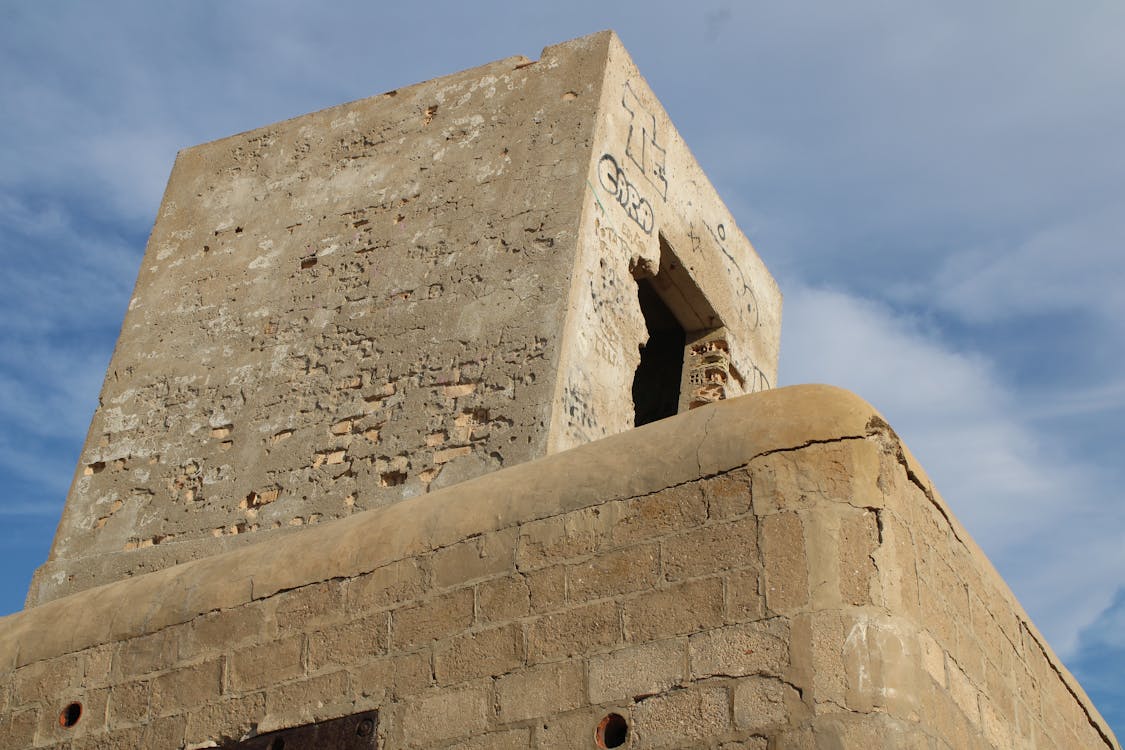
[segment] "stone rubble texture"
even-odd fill
[[[628,722],[624,748],[709,748],[713,750],[1120,748],[1109,728],[882,416],[858,397],[827,385],[773,389],[781,301],[767,273],[725,212],[611,32],[546,49],[537,64],[514,59],[185,151],[177,163],[52,554],[22,612],[0,619],[0,748],[225,748],[256,735],[376,710],[379,749],[595,749],[595,729],[612,712]],[[629,384],[645,329],[631,279],[648,278],[688,327],[679,415],[633,429]],[[610,202],[607,153],[649,197],[653,225],[639,201]],[[644,110],[650,125],[663,152],[639,154],[627,126]],[[78,723],[63,727],[59,715],[73,702],[83,706]],[[479,123],[471,117],[497,96],[502,103]],[[283,215],[309,209],[299,225]]]

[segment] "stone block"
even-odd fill
[[[582,663],[578,659],[533,666],[499,677],[496,681],[496,690],[499,720],[503,723],[513,723],[541,717],[553,716],[581,706],[585,703],[585,689]]]
[[[112,675],[112,663],[115,647],[111,644],[106,644],[86,650],[82,655],[83,675],[83,685],[88,688],[93,687],[102,687],[110,684]],[[0,699],[0,709],[5,707],[3,701],[6,696]]]
[[[733,623],[765,619],[765,599],[762,593],[762,580],[764,573],[759,569],[747,569],[728,573],[725,577],[726,599],[726,620]]]
[[[903,618],[871,615],[865,612],[854,615],[851,621],[846,623],[847,631],[843,645],[843,659],[846,676],[846,706],[851,710],[864,713],[881,712],[911,722],[917,722],[922,714],[920,692],[929,686],[929,679],[919,667],[922,660],[915,624]]]
[[[436,551],[432,557],[434,581],[438,587],[445,588],[476,579],[505,574],[514,567],[516,530],[510,528],[501,531],[484,534]]]
[[[265,695],[259,691],[243,695],[219,697],[188,714],[186,727],[184,731],[185,744],[189,746],[208,747],[207,743],[219,739],[236,740],[240,739],[259,723],[265,715]]]
[[[766,606],[772,612],[784,615],[798,610],[809,601],[809,574],[802,520],[796,513],[784,512],[762,518],[760,525],[760,541],[764,572]]]
[[[15,671],[11,684],[11,706],[18,707],[39,703],[52,704],[58,701],[60,696],[80,688],[82,681],[81,661],[74,655],[67,655],[30,664]]]
[[[643,544],[623,549],[602,552],[585,562],[566,567],[568,601],[575,603],[651,588],[657,580],[659,560],[657,544]]]
[[[918,635],[923,668],[940,688],[945,689],[948,685],[945,668],[946,653],[927,631],[920,631]]]
[[[738,729],[763,734],[771,734],[782,728],[789,722],[791,705],[801,707],[800,698],[793,688],[777,679],[762,677],[748,677],[738,681],[733,692],[733,713],[735,725]]]
[[[568,712],[552,712],[542,719],[535,722],[533,739],[531,747],[537,750],[590,750],[594,745],[593,741],[596,728],[608,709],[599,707],[582,709]],[[623,714],[628,712],[624,709],[618,709]]]
[[[146,720],[149,714],[149,706],[152,687],[148,681],[141,682],[130,682],[114,685],[110,690],[108,706],[108,723],[111,728],[138,724]]]
[[[295,635],[274,641],[270,641],[236,651],[232,654],[228,662],[228,678],[231,689],[241,692],[254,690],[300,676],[304,674],[304,649],[305,637],[301,635]]]
[[[113,673],[120,678],[129,679],[170,668],[179,661],[181,645],[186,639],[178,638],[179,633],[172,634],[168,628],[158,632],[129,639],[121,642],[114,657]]]
[[[728,690],[721,687],[694,686],[652,697],[635,704],[632,711],[632,724],[639,746],[655,748],[679,747],[691,744],[696,746],[720,737],[730,730],[731,720]]]
[[[680,580],[728,570],[758,565],[757,519],[751,515],[742,519],[726,523],[711,524],[698,529],[666,538],[661,543],[661,559],[663,576],[668,580]]]
[[[882,507],[882,495],[878,485],[881,462],[877,448],[864,439],[806,446],[798,451],[780,452],[755,460],[751,465],[754,512],[760,516],[783,511],[808,510],[823,501],[846,503],[861,507]]]
[[[949,680],[949,691],[954,701],[972,725],[976,727],[980,725],[979,691],[962,669],[950,659],[947,663],[947,672]]]
[[[180,651],[185,658],[199,658],[217,654],[249,642],[270,640],[276,638],[278,633],[277,620],[273,615],[273,603],[268,600],[229,609],[208,613],[193,620],[184,643],[180,644]]]
[[[879,520],[876,511],[867,510],[848,513],[841,519],[838,533],[840,597],[845,604],[860,606],[873,603],[872,592],[877,572],[873,555],[879,546],[880,539]]]
[[[438,643],[434,648],[434,674],[439,685],[451,685],[480,677],[501,675],[522,665],[524,661],[523,629],[516,623],[457,636]]]
[[[789,625],[782,617],[768,620],[731,626],[695,634],[689,637],[689,650],[691,675],[694,680],[715,676],[741,677],[749,675],[782,676],[789,664]]]
[[[478,684],[408,697],[403,705],[400,729],[401,734],[400,747],[419,747],[445,740],[464,738],[484,732],[487,725],[491,702],[490,692],[486,686]]]
[[[321,624],[335,622],[345,619],[347,590],[344,582],[335,580],[311,584],[291,591],[285,591],[273,597],[277,627],[282,634],[303,631]]]
[[[609,538],[614,545],[625,545],[660,537],[703,524],[707,516],[707,507],[702,485],[699,481],[664,489],[658,492],[623,501],[614,505],[614,513],[609,525]]]
[[[616,604],[600,602],[538,617],[530,622],[527,631],[528,660],[533,663],[587,654],[605,649],[621,641],[620,615]]]
[[[605,533],[605,521],[595,509],[588,508],[578,511],[527,523],[520,527],[518,542],[517,563],[520,570],[532,570],[590,554],[597,549]]]
[[[472,588],[463,588],[424,600],[421,604],[392,611],[392,643],[395,649],[407,650],[426,645],[431,641],[457,634],[469,628],[474,618],[474,593]]]
[[[187,715],[177,715],[154,719],[141,728],[140,744],[134,745],[122,744],[110,745],[113,749],[128,747],[153,748],[179,748],[183,746],[183,740],[187,723]]]
[[[494,732],[459,742],[447,746],[447,750],[525,750],[530,747],[531,737],[531,730],[527,728],[519,728],[506,731]]]
[[[422,692],[431,686],[433,681],[431,659],[429,652],[422,652],[381,658],[369,663],[353,667],[354,678],[352,684],[357,695],[371,699],[377,704],[400,701],[406,696]]]
[[[222,687],[222,662],[218,659],[179,669],[153,677],[150,684],[152,692],[150,706],[154,716],[163,716],[181,713],[213,700],[220,695]]]
[[[805,700],[820,703],[831,702],[841,706],[846,704],[846,674],[843,655],[845,638],[852,624],[851,619],[842,612],[828,610],[794,616],[790,622],[790,659],[793,681],[805,696]]]
[[[738,469],[728,473],[717,476],[704,481],[701,486],[707,506],[707,516],[712,520],[722,520],[742,516],[752,511],[752,502],[750,474],[746,469]]]
[[[313,673],[338,665],[350,665],[367,662],[387,652],[390,636],[390,615],[386,612],[375,612],[352,621],[327,627],[308,636],[308,670]]]
[[[897,514],[886,508],[881,514],[883,543],[874,553],[884,605],[893,610],[919,618],[918,575],[914,544],[909,529]]]
[[[981,726],[984,734],[993,748],[1005,748],[1014,747],[1010,720],[999,712],[994,702],[987,697],[982,695],[979,704],[981,716]],[[1067,747],[1078,747],[1082,746],[1076,737]]]
[[[553,611],[564,607],[566,602],[566,571],[565,566],[559,565],[521,573],[528,586],[532,613],[541,613]]]
[[[641,642],[696,632],[719,626],[724,622],[724,601],[722,580],[717,577],[690,581],[648,593],[626,601],[623,606],[625,631],[629,640]]]
[[[686,673],[684,639],[673,639],[638,645],[591,657],[588,663],[588,691],[590,702],[595,704],[630,700],[657,694],[683,683]]]
[[[272,731],[271,725],[285,727],[333,718],[351,710],[350,676],[347,671],[341,670],[268,688],[266,692],[266,704],[267,717],[259,727],[258,732]]]
[[[27,748],[33,746],[39,722],[40,708],[27,708],[10,712],[0,718],[0,746],[12,748]]]
[[[497,623],[511,621],[528,615],[531,611],[531,592],[527,580],[521,576],[509,576],[480,583],[476,588],[478,620],[483,623]]]
[[[381,567],[369,573],[357,577],[348,583],[347,596],[348,608],[354,611],[375,608],[391,607],[420,598],[429,588],[428,562],[417,558],[407,558]]]
[[[132,727],[108,732],[74,738],[72,742],[64,746],[74,750],[116,750],[127,747],[132,748],[148,747],[144,742],[145,727]],[[60,745],[52,745],[56,748]]]

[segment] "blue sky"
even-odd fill
[[[0,246],[4,293],[0,297],[0,529],[0,613],[20,608],[32,569],[44,561],[176,149],[515,54],[536,58],[543,46],[605,28],[616,29],[786,294],[780,383],[829,382],[853,389],[883,411],[1117,731],[1125,730],[1125,513],[1125,346],[1125,5],[1115,1],[969,3],[807,2],[467,3],[284,2],[39,2],[0,4]]]

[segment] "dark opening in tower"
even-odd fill
[[[635,427],[675,415],[679,409],[686,334],[676,317],[656,291],[649,279],[637,279],[639,302],[648,332],[648,341],[640,347],[641,360],[634,377],[632,395],[635,413]]]
[[[726,396],[725,383],[712,384],[703,380],[712,376],[711,370],[700,370],[702,350],[722,349],[726,353],[727,342],[722,338],[723,324],[717,313],[665,237],[661,232],[659,267],[654,269],[639,263],[633,270],[638,289],[638,299],[649,337],[647,343],[641,347],[641,361],[634,375],[632,394],[636,427]],[[719,392],[701,400],[700,393],[708,388],[717,388]],[[725,368],[719,375],[726,377]]]

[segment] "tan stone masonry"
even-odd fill
[[[806,385],[725,401],[585,446],[293,535],[71,595],[0,620],[0,747],[192,747],[377,708],[381,748],[592,748],[595,726],[611,711],[628,720],[628,748],[1118,748],[1109,729],[886,423],[866,403],[839,389]],[[59,726],[59,713],[70,702],[82,703],[82,718],[70,729]]]

